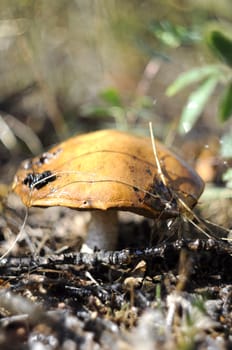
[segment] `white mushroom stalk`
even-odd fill
[[[87,238],[85,244],[88,248],[95,249],[114,250],[117,244],[118,236],[118,218],[117,211],[115,210],[101,211],[103,210],[95,210],[91,212],[91,218],[88,229],[88,233]]]

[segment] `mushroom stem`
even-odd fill
[[[104,211],[100,210],[96,210],[91,212],[91,220],[89,224],[86,242],[85,242],[87,246],[93,249],[95,248],[107,250],[114,250],[116,247],[118,236],[118,218],[116,210]]]

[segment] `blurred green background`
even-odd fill
[[[74,134],[104,128],[118,128],[141,134],[149,135],[148,122],[152,121],[156,136],[178,150],[186,138],[202,144],[207,143],[212,134],[220,140],[227,137],[226,147],[231,139],[231,122],[229,118],[232,113],[231,71],[232,5],[231,0],[165,0],[161,1],[113,0],[42,0],[32,1],[28,0],[14,1],[0,0],[0,164],[3,170],[0,176],[9,178],[9,169],[13,163],[12,174],[20,160],[40,152],[49,146]],[[195,68],[195,79],[185,75],[181,78],[182,89],[178,90],[177,81],[181,74],[188,72]]]

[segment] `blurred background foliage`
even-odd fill
[[[5,164],[12,158],[17,163],[27,156],[38,153],[49,146],[73,134],[103,128],[118,128],[148,135],[148,121],[152,121],[156,136],[177,149],[187,140],[192,145],[184,148],[185,156],[192,161],[196,159],[199,146],[215,144],[215,136],[223,157],[231,139],[232,89],[231,57],[232,47],[232,0],[165,0],[161,1],[151,0],[141,1],[133,0],[48,0],[31,1],[27,0],[0,0],[0,144],[1,164]],[[227,156],[232,156],[229,150]]]

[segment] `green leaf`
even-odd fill
[[[229,86],[226,87],[221,99],[219,106],[219,116],[220,118],[223,122],[229,119],[232,115],[232,82],[230,82]]]
[[[221,60],[230,66],[232,66],[232,42],[231,38],[230,38],[220,31],[218,30],[213,30],[209,33],[208,38],[208,44],[210,47],[216,54]]]
[[[106,90],[101,93],[101,96],[105,102],[106,102],[112,106],[122,106],[121,98],[117,90],[112,88]]]
[[[232,189],[232,169],[230,168],[223,174],[222,178],[224,182],[225,180],[226,184],[226,188],[227,187]]]
[[[84,116],[88,116],[103,117],[108,117],[110,115],[109,108],[109,107],[94,106],[90,106],[86,105],[88,106],[82,106],[81,111],[82,115]]]
[[[232,156],[232,133],[230,130],[229,132],[224,134],[221,138],[220,143],[221,144],[220,151],[220,155],[224,158],[231,158]]]
[[[190,28],[180,25],[175,24],[167,20],[163,20],[159,21],[154,21],[150,24],[149,28],[150,30],[160,42],[173,48],[176,48],[183,44],[188,44],[188,45],[200,40],[201,37],[199,31],[198,31],[194,28]]]
[[[178,129],[181,134],[183,134],[191,130],[191,129],[195,123],[202,112],[207,101],[210,96],[214,90],[218,82],[219,78],[218,76],[213,76],[204,81],[197,90],[196,90],[190,95],[186,106],[185,106],[181,116]]]
[[[214,76],[219,75],[221,70],[219,66],[217,65],[205,65],[207,66],[195,68],[186,72],[181,74],[168,88],[165,93],[169,96],[173,96],[181,90],[185,88],[189,85],[203,80],[210,76]]]

